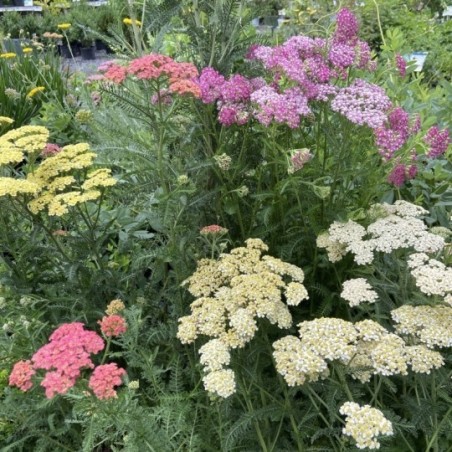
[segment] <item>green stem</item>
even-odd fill
[[[381,38],[384,46],[386,46],[386,43],[382,27],[381,21],[379,8],[378,4],[376,0],[373,0],[373,2],[376,8],[376,13],[377,21],[380,33]]]
[[[107,344],[103,355],[102,360],[100,365],[103,365],[105,362],[107,358],[110,348],[111,343],[111,339],[112,338],[108,337],[105,339],[107,340]]]
[[[452,411],[452,407],[450,407],[447,412],[446,414],[441,421],[437,426],[434,433],[427,446],[426,451],[429,451],[431,447],[435,444],[435,446],[434,450],[438,450],[437,442],[437,438],[441,429],[442,424],[447,420],[448,420],[449,416]]]
[[[259,442],[262,452],[270,452],[266,442],[260,426],[258,421],[253,421],[253,423]],[[243,394],[245,403],[248,413],[253,414],[255,411],[250,397],[249,396],[249,390],[246,386],[245,382],[242,378],[241,384],[242,382]]]

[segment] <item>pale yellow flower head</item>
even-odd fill
[[[136,19],[135,20],[130,18],[124,18],[123,21],[124,24],[127,25],[134,25],[134,24],[139,27],[143,26],[142,25],[142,22]]]
[[[71,23],[62,23],[57,25],[57,28],[64,31],[65,30],[69,29],[71,27]]]
[[[5,52],[7,53],[2,53],[0,54],[0,58],[7,59],[15,58],[17,56],[16,53],[12,52]]]
[[[33,88],[29,91],[26,97],[29,99],[33,98],[35,95],[39,93],[44,91],[45,89],[45,87],[41,86]]]
[[[15,121],[12,118],[4,116],[0,116],[0,125],[9,125],[13,123]]]

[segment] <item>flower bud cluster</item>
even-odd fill
[[[191,304],[191,314],[179,319],[178,337],[182,343],[192,343],[201,335],[211,338],[199,351],[201,356],[200,361],[207,374],[204,379],[205,386],[208,391],[222,397],[226,397],[234,392],[235,384],[233,371],[225,368],[230,363],[230,349],[242,348],[252,340],[258,328],[257,318],[265,318],[280,328],[289,328],[292,324],[292,317],[287,306],[295,306],[309,297],[303,284],[304,274],[300,268],[269,256],[262,256],[268,247],[259,239],[248,239],[245,247],[234,248],[229,254],[221,254],[219,260],[205,259],[199,260],[196,272],[183,283],[197,299]]]

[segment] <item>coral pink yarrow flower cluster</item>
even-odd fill
[[[117,84],[122,84],[129,75],[142,80],[149,80],[166,79],[169,91],[175,93],[182,95],[191,95],[195,97],[201,97],[201,92],[200,88],[194,79],[198,74],[198,70],[192,63],[178,62],[169,57],[164,55],[151,53],[151,54],[136,58],[123,65],[117,64],[115,61],[99,66],[98,70],[103,73],[104,79]]]
[[[213,225],[206,226],[200,229],[200,234],[203,235],[222,235],[227,233],[228,229],[218,225],[215,224]]]
[[[24,392],[32,388],[32,383],[31,379],[36,372],[34,370],[32,364],[30,360],[20,361],[15,364],[9,378],[9,386],[16,386]]]
[[[49,343],[40,348],[32,357],[33,367],[35,369],[51,370],[53,372],[48,372],[41,384],[46,390],[46,395],[49,399],[58,393],[63,394],[74,385],[83,368],[93,368],[94,366],[89,354],[95,354],[101,351],[104,347],[104,342],[98,334],[84,329],[84,324],[80,322],[75,322],[62,325],[53,332],[49,339]]]
[[[95,367],[89,354],[95,354],[104,349],[105,344],[102,338],[95,332],[86,330],[82,322],[75,322],[62,325],[51,334],[49,342],[37,351],[30,360],[16,362],[9,377],[9,384],[16,387],[25,392],[33,387],[32,378],[38,369],[47,370],[41,383],[45,390],[46,397],[51,398],[58,394],[64,394],[75,385],[77,379],[81,374],[81,370]],[[119,368],[114,363],[96,367],[93,372],[89,384],[98,398],[103,399],[115,397],[116,393],[112,388],[121,384],[121,376],[126,373],[124,369]],[[123,333],[126,329],[125,321],[121,316],[115,315],[103,317],[101,324],[104,334],[111,336]]]
[[[98,322],[100,326],[102,332],[105,336],[109,337],[113,337],[118,336],[124,333],[127,329],[127,325],[125,320],[122,316],[115,314],[112,315],[104,316],[101,321]]]
[[[94,369],[89,381],[89,386],[93,391],[96,396],[100,399],[108,399],[118,397],[114,387],[122,384],[121,377],[126,374],[125,370],[118,367],[116,363],[107,364],[98,366]]]

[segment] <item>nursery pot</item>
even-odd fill
[[[17,38],[13,38],[11,39],[7,39],[3,40],[3,46],[6,52],[12,52],[18,54],[16,55],[21,55],[23,54],[22,49],[22,40]]]
[[[79,42],[75,41],[74,42],[70,42],[70,45],[74,56],[80,56],[81,52],[81,46]]]
[[[72,57],[70,48],[69,47],[67,44],[63,44],[58,46],[58,52],[62,58],[70,58]]]
[[[106,52],[107,48],[107,47],[105,43],[101,40],[96,39],[95,44],[95,49],[100,51],[105,50]]]
[[[81,47],[81,55],[83,60],[94,60],[95,58],[95,47],[93,46],[89,46],[91,47]]]

